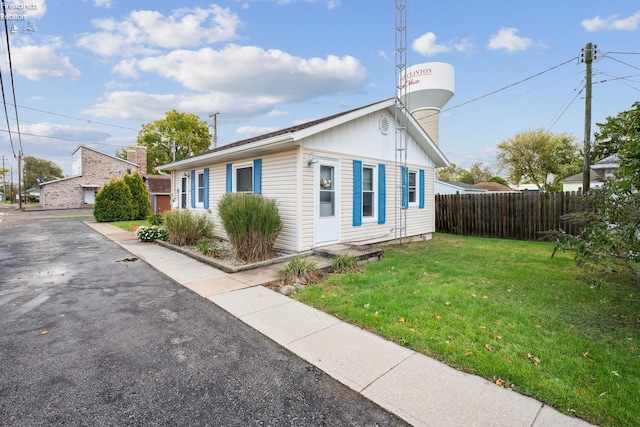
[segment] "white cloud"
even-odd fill
[[[517,36],[518,29],[514,28],[502,28],[496,35],[492,36],[486,47],[492,50],[499,50],[503,49],[509,52],[514,52],[527,49],[529,47],[533,44],[532,40],[529,38]]]
[[[269,127],[247,126],[243,126],[236,128],[236,133],[240,135],[244,138],[250,138],[256,136],[263,135],[269,133],[274,132],[280,129],[276,127]]]
[[[360,90],[366,79],[366,69],[352,56],[339,57],[331,55],[325,58],[311,58],[307,59],[293,56],[280,50],[265,50],[259,47],[230,45],[221,50],[205,48],[195,51],[177,50],[165,55],[140,59],[134,62],[119,63],[114,70],[132,74],[136,69],[140,72],[153,72],[165,78],[175,80],[190,90],[225,93],[240,97],[269,99],[273,103],[293,102],[334,93],[352,93]]]
[[[186,8],[173,10],[171,16],[165,16],[156,11],[144,10],[131,11],[124,20],[109,18],[92,20],[92,24],[98,31],[94,33],[85,34],[78,40],[77,45],[104,57],[119,56],[127,57],[137,54],[147,55],[157,53],[159,49],[174,49],[197,46],[232,40],[238,36],[236,32],[241,25],[239,18],[227,8],[222,8],[216,5],[212,5],[208,8]]]
[[[464,39],[463,39],[458,42],[454,43],[454,49],[459,52],[467,54],[473,53],[475,50],[475,46],[471,38],[466,38]]]
[[[440,53],[445,53],[451,51],[450,47],[443,45],[438,45],[436,42],[436,35],[431,32],[427,32],[413,41],[412,46],[413,50],[423,55],[430,57]]]
[[[598,16],[591,19],[586,19],[582,21],[581,26],[589,32],[595,32],[608,30],[635,31],[640,25],[640,10],[627,18],[619,18],[618,15],[613,15],[603,19]]]
[[[108,9],[111,7],[111,0],[94,0],[94,4],[96,7],[100,7]]]
[[[47,77],[59,78],[76,80],[81,77],[81,72],[73,65],[68,57],[60,54],[56,51],[61,47],[61,40],[57,38],[49,38],[45,40],[47,44],[41,45],[28,44],[29,41],[22,39],[13,46],[12,63],[14,68],[17,73],[31,80],[40,80]]]

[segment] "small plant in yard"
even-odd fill
[[[219,256],[220,249],[214,244],[207,240],[200,240],[196,246],[196,250],[206,256],[217,257]]]
[[[355,273],[361,271],[361,270],[358,264],[358,259],[354,256],[345,253],[341,253],[333,257],[331,261],[332,272],[340,274],[349,273]]]
[[[218,213],[233,249],[235,257],[246,262],[252,262],[266,260],[273,256],[275,243],[279,233],[282,229],[283,225],[275,200],[258,195],[243,193],[227,193],[218,201]]]
[[[305,258],[301,258],[296,256],[291,259],[283,268],[278,271],[282,278],[284,284],[292,284],[296,282],[305,285],[317,283],[321,280],[321,276],[317,269],[316,263]]]
[[[145,242],[152,242],[156,240],[166,241],[168,237],[167,230],[161,226],[154,225],[150,226],[141,226],[135,231],[136,236],[140,241]]]
[[[214,224],[212,219],[205,213],[198,214],[188,210],[180,209],[182,210],[174,210],[163,212],[163,223],[168,232],[168,239],[169,243],[180,246],[190,246],[194,245],[203,238],[212,237]]]

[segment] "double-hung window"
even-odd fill
[[[362,171],[362,213],[363,219],[370,218],[375,218],[376,210],[375,208],[376,204],[375,182],[376,180],[375,167],[364,165]]]
[[[235,168],[235,192],[240,192],[253,193],[253,167],[249,165],[250,166],[239,166]]]
[[[203,205],[204,201],[205,185],[204,171],[197,171],[196,174],[196,203],[198,206]]]
[[[408,175],[408,199],[409,205],[415,205],[418,201],[417,197],[418,191],[419,185],[418,187],[417,171],[409,170]]]

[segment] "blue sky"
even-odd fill
[[[70,173],[72,152],[80,142],[110,154],[134,143],[141,125],[163,117],[171,109],[194,113],[212,125],[209,115],[218,111],[218,145],[224,144],[393,97],[395,89],[395,0],[235,0],[212,2],[186,0],[179,2],[103,0],[9,0],[8,24],[14,86],[11,82],[4,27],[1,68],[13,145],[9,139],[6,118],[0,125],[0,156],[17,172],[14,152],[51,160]],[[587,41],[597,45],[597,58],[594,63],[592,125],[629,108],[640,99],[640,3],[624,0],[567,2],[555,1],[454,0],[434,2],[407,0],[407,65],[444,61],[455,68],[455,96],[441,110],[439,144],[449,161],[466,168],[476,161],[493,168],[496,145],[523,131],[542,128],[555,133],[570,133],[581,143],[584,138],[584,91],[585,65],[577,60]],[[22,135],[17,137],[16,108]]]

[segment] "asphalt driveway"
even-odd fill
[[[319,425],[342,426],[407,425],[400,420],[302,360],[292,355],[205,299],[194,294],[141,261],[132,261],[129,253],[76,219],[37,219],[8,221],[0,223],[0,418],[2,425],[21,426],[58,425],[158,425],[185,426]]]

